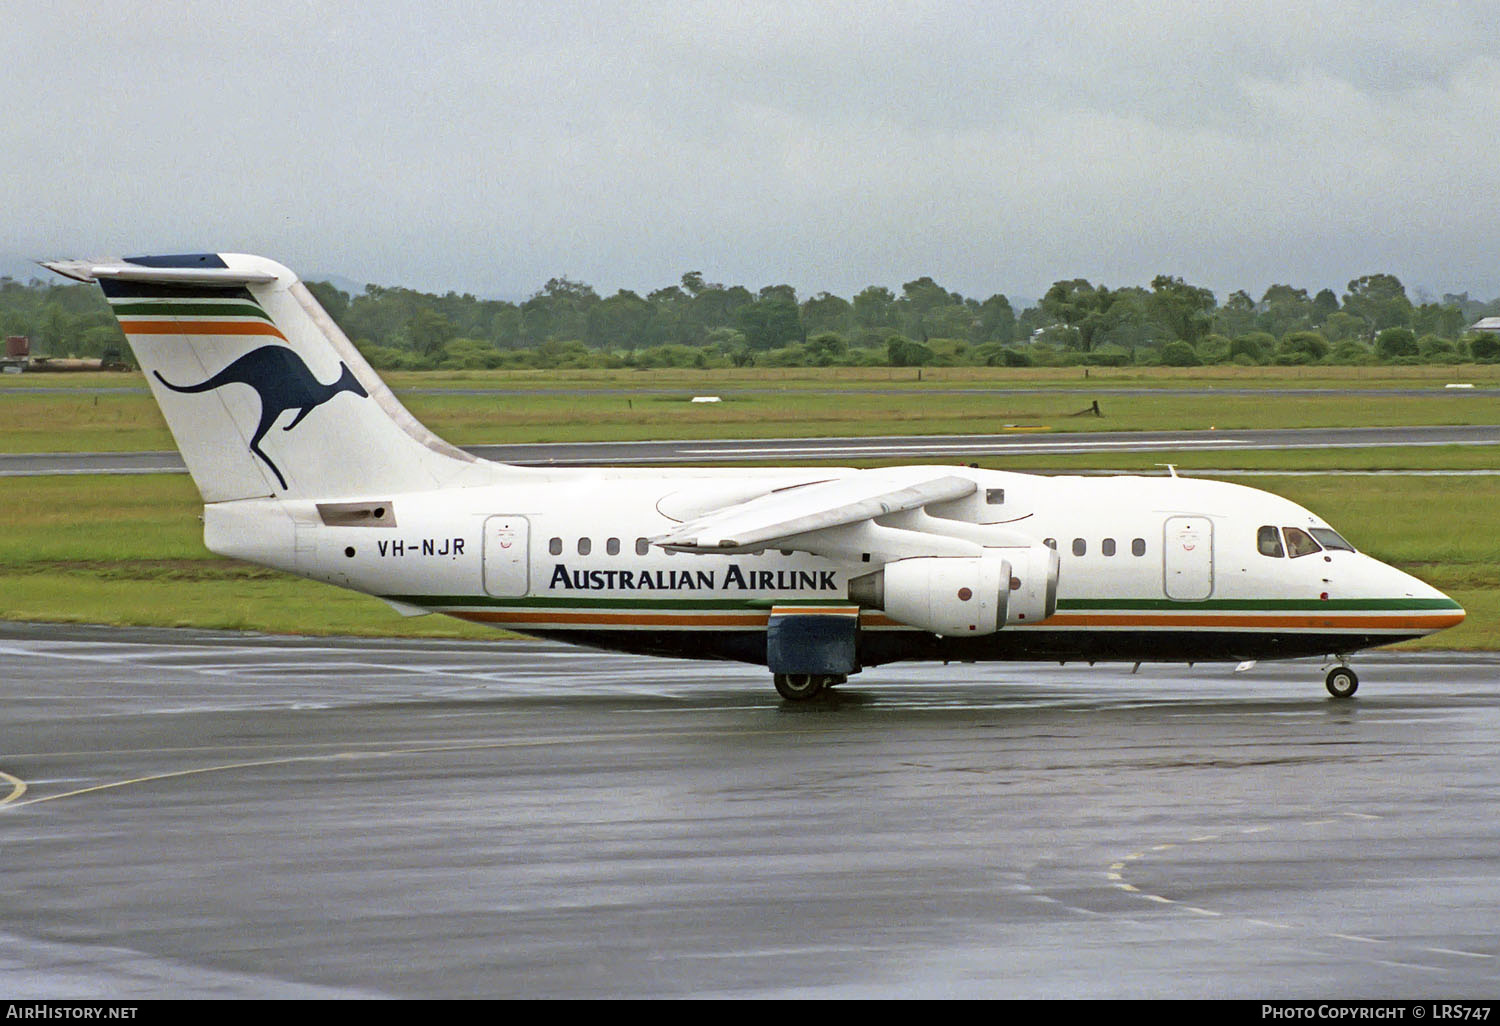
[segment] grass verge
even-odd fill
[[[1488,395],[1459,391],[1409,394],[1396,385],[1432,387],[1442,379],[1465,375],[1367,377],[1352,373],[1326,378],[1336,367],[1298,378],[1278,373],[1286,368],[1202,368],[1190,374],[1148,374],[1146,368],[1112,377],[982,375],[979,368],[953,368],[918,384],[908,376],[887,381],[849,368],[799,372],[793,377],[726,371],[721,379],[686,378],[679,372],[613,373],[614,377],[527,377],[535,372],[393,375],[393,385],[416,417],[454,444],[648,440],[658,438],[822,437],[879,434],[963,434],[1003,432],[1009,426],[1058,432],[1113,430],[1243,430],[1280,427],[1500,424],[1500,406]],[[100,375],[77,375],[80,381],[34,388],[0,387],[0,453],[169,450],[175,446],[139,375],[111,376],[109,384],[86,384]],[[1307,395],[1243,394],[1285,387],[1382,388],[1390,394]],[[689,398],[720,389],[726,393],[719,404],[691,404]],[[1459,368],[1401,368],[1407,371],[1495,371],[1491,367]],[[1183,393],[1185,387],[1236,389],[1223,394]],[[1082,416],[1096,399],[1104,416]],[[1146,389],[1126,395],[1106,391],[1122,387]],[[1012,388],[1041,388],[1040,393],[1014,394]],[[1387,368],[1343,368],[1353,373]]]

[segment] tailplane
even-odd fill
[[[491,483],[502,468],[449,445],[424,428],[399,402],[303,284],[286,267],[262,258],[235,253],[136,257],[106,262],[62,261],[43,265],[66,276],[100,284],[137,358],[206,504],[246,498],[328,498],[380,491],[417,491],[452,485]]]

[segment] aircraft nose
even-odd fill
[[[1397,577],[1398,593],[1404,597],[1400,600],[1418,617],[1435,631],[1460,625],[1466,617],[1466,610],[1454,599],[1437,588],[1413,576],[1395,568],[1389,568]]]
[[[1456,626],[1464,621],[1467,615],[1466,610],[1456,601],[1447,595],[1439,591],[1438,593],[1443,599],[1452,604],[1451,614],[1454,618],[1452,626]]]

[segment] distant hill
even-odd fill
[[[365,283],[357,282],[345,276],[337,274],[318,273],[298,274],[304,281],[321,282],[326,282],[352,297],[362,295],[365,290]]]

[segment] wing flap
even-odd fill
[[[656,545],[673,550],[703,553],[737,551],[770,546],[779,540],[857,523],[943,501],[951,501],[971,494],[978,488],[974,481],[954,475],[934,474],[929,468],[923,476],[891,471],[863,471],[831,481],[792,487],[695,518],[652,541]]]

